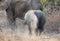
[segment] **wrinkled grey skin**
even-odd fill
[[[37,10],[43,10],[43,6],[41,2],[39,1],[41,0],[32,0],[31,3],[32,1],[31,5],[32,9]]]
[[[3,6],[6,9],[6,12],[7,12],[7,18],[8,18],[8,20],[10,23],[14,23],[16,19],[17,18],[23,19],[23,18],[26,12],[29,10],[32,9],[32,10],[43,10],[43,5],[40,2],[39,0],[8,0],[5,2],[4,5],[0,5]],[[6,3],[6,5],[5,4]],[[5,5],[5,6],[4,5]],[[6,7],[5,6],[6,6]]]
[[[6,10],[10,4],[11,0],[0,0],[0,10]]]
[[[23,18],[25,14],[29,9],[29,5],[24,1],[25,2],[18,1],[15,3],[11,3],[9,7],[6,9],[8,21],[11,23],[14,23],[17,17],[18,18],[23,19]]]

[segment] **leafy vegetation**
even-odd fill
[[[41,1],[43,5],[48,5],[46,4],[50,5],[48,4],[52,5],[56,5],[60,6],[60,0],[39,0]]]

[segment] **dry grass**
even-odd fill
[[[55,34],[57,35],[48,35],[42,34],[39,36],[37,36],[33,34],[34,35],[24,35],[20,33],[18,34],[14,32],[10,31],[12,30],[7,29],[3,29],[0,33],[0,41],[60,41],[60,39],[59,35]],[[24,32],[24,34],[25,34],[25,33]]]

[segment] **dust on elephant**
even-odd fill
[[[24,21],[25,21],[24,24],[26,25],[27,24],[29,29],[29,33],[32,34],[36,33],[36,36],[39,32],[40,35],[42,31],[43,33],[45,22],[46,24],[46,20],[45,13],[39,10],[30,10],[25,14]]]

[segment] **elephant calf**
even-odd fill
[[[24,21],[25,19],[25,23],[23,24],[27,24],[29,29],[29,33],[32,34],[36,32],[36,35],[39,31],[39,35],[44,29],[44,25],[46,21],[45,14],[45,13],[40,10],[30,10],[25,14]]]

